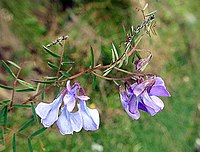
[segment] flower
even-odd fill
[[[53,102],[49,104],[40,102],[35,109],[36,113],[40,118],[41,116],[41,122],[43,125],[43,126],[47,128],[51,126],[58,118],[58,114],[60,106],[61,106],[63,95],[65,92],[64,90]]]
[[[50,127],[55,121],[57,124],[58,128],[63,135],[68,134],[73,134],[73,131],[78,132],[83,128],[86,130],[97,130],[99,126],[99,114],[97,110],[88,108],[85,101],[89,99],[89,97],[84,95],[84,92],[79,83],[75,83],[71,88],[70,83],[70,81],[67,81],[66,87],[60,94],[53,102],[49,104],[40,102],[35,109],[38,116],[41,117],[41,123],[42,123],[44,127]],[[61,109],[60,114],[58,117],[59,110],[61,106],[62,102],[63,99],[64,105]],[[76,106],[77,103],[78,111],[74,112],[73,112]],[[77,95],[77,91],[79,91],[81,95]],[[79,105],[76,101],[76,99],[79,99]]]
[[[91,109],[86,106],[86,102],[84,100],[80,100],[79,105],[78,103],[79,112],[82,118],[83,122],[83,128],[86,130],[97,130],[99,127],[99,114],[97,110],[95,109]]]
[[[152,116],[153,116],[158,112],[159,112],[164,108],[164,104],[161,99],[160,99],[156,96],[170,96],[169,92],[166,89],[164,82],[160,77],[156,77],[156,78],[151,77],[150,79],[144,80],[138,84],[139,83],[134,83],[133,85],[129,85],[127,90],[125,90],[121,85],[120,88],[120,95],[122,104],[125,110],[129,116],[133,119],[139,119],[140,116],[139,109],[144,111],[148,113]]]

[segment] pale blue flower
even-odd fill
[[[91,109],[86,106],[86,102],[84,100],[80,100],[79,104],[78,105],[79,110],[78,111],[80,114],[82,118],[83,122],[83,128],[86,130],[97,130],[99,127],[99,114],[97,110],[95,109]]]
[[[39,103],[35,109],[36,113],[41,119],[41,123],[42,123],[44,127],[50,127],[56,120],[57,122],[59,109],[61,105],[64,92],[62,92],[53,102],[49,104],[41,102],[42,103]]]

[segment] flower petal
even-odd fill
[[[63,108],[63,110],[62,110],[60,115],[57,121],[57,125],[61,134],[63,135],[68,134],[73,134],[73,129],[71,125],[70,116],[70,114],[67,110],[67,108]]]
[[[66,134],[73,134],[74,131],[79,132],[81,129],[83,124],[82,123],[82,119],[79,113],[78,112],[72,113],[71,113],[68,111],[66,106],[65,105],[62,111],[61,110],[61,115],[59,117],[57,121],[57,125],[61,133],[61,134],[65,135]]]
[[[160,110],[162,110],[164,108],[164,104],[161,99],[155,96],[150,96],[150,97],[159,108],[160,106]]]
[[[140,95],[146,88],[146,84],[142,82],[143,83],[141,83],[136,86],[135,87],[133,91],[136,96],[136,97]]]
[[[67,110],[70,112],[74,109],[76,101],[74,95],[70,94],[66,94],[63,99],[64,100],[64,104],[67,105]]]
[[[82,96],[77,96],[78,99],[83,100],[85,101],[91,99],[87,96],[81,95]]]
[[[36,110],[36,114],[41,117],[41,122],[44,126],[45,127],[50,127],[58,118],[58,112],[61,105],[61,103],[63,95],[62,94],[57,98],[53,101],[53,102],[49,104],[45,103],[39,103],[35,110]]]
[[[99,127],[99,112],[95,109],[91,109],[87,107],[85,101],[81,100],[80,99],[80,104],[78,104],[79,111],[82,117],[83,121],[83,128],[86,130],[97,130]]]
[[[36,113],[39,117],[43,119],[46,118],[46,117],[51,109],[52,108],[52,104],[49,104],[40,102],[35,109]]]
[[[163,80],[161,79],[163,78],[157,77],[154,79],[156,80],[154,85],[152,87],[149,94],[155,96],[171,96],[169,92],[167,91]]]
[[[68,92],[69,91],[71,90],[70,81],[69,79],[66,84],[66,88]]]
[[[135,120],[139,119],[140,115],[139,111],[138,110],[138,109],[131,104],[133,103],[130,104],[130,101],[126,95],[125,92],[122,92],[120,95],[122,106],[123,104],[123,107],[129,116],[134,120]],[[132,101],[131,102],[136,102],[138,102],[133,100],[135,99],[137,99],[132,97]],[[135,95],[133,94],[132,94],[133,96]],[[132,106],[134,107],[129,107]],[[132,113],[133,112],[135,113]]]
[[[147,109],[149,114],[152,116],[154,115],[162,109],[156,104],[155,103],[150,97],[147,92],[148,91],[144,91],[141,96],[142,97],[142,101],[141,104],[144,104],[145,108]]]

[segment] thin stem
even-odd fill
[[[18,78],[21,71],[21,66],[18,71],[15,79],[13,85],[13,89],[11,97],[10,107],[12,107],[15,93],[15,89],[17,81]]]

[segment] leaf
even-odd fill
[[[2,100],[1,102],[0,100],[0,105],[9,103],[11,100]]]
[[[9,60],[6,61],[15,67],[19,69],[21,69],[21,67],[20,67],[15,63]]]
[[[68,78],[70,76],[67,72],[63,71],[61,73],[64,77]]]
[[[60,56],[49,49],[43,45],[44,50],[49,54],[54,57],[56,58],[60,58]]]
[[[115,55],[113,49],[111,49],[112,53],[112,61],[114,64],[115,60]]]
[[[117,61],[119,58],[119,56],[115,46],[113,42],[112,44],[113,50],[115,54]]]
[[[58,78],[56,77],[50,77],[46,76],[48,77],[44,77],[44,79],[51,80],[56,80]]]
[[[17,89],[14,91],[19,92],[31,92],[36,90],[31,88],[30,88],[27,88],[23,89]]]
[[[10,75],[12,75],[15,79],[16,77],[15,75],[10,68],[6,63],[6,62],[2,60],[3,65]]]
[[[13,136],[12,143],[13,152],[16,152],[16,136],[14,132]]]
[[[31,105],[19,104],[14,104],[12,105],[16,108],[31,108]]]
[[[68,62],[62,62],[61,65],[68,64],[74,64],[76,62],[70,61]]]
[[[34,120],[35,119],[32,119],[30,120],[23,125],[23,126],[17,131],[20,132],[27,128],[31,125],[33,124]]]
[[[142,59],[142,58],[138,52],[139,51],[135,51],[135,53],[138,58],[138,59]]]
[[[146,4],[142,10],[144,11],[148,6],[148,3],[146,3]]]
[[[4,132],[4,128],[2,127],[0,127],[0,137],[1,141],[0,139],[1,143],[2,144],[4,145],[5,143]]]
[[[156,10],[147,14],[145,14],[146,17],[150,16],[156,13],[158,11]]]
[[[40,84],[39,82],[37,85],[37,87],[35,93],[36,94],[39,92]]]
[[[31,140],[32,139],[28,138],[28,144],[29,152],[33,152],[32,143],[31,145]]]
[[[4,115],[4,126],[8,125],[7,124],[7,119],[8,109],[8,105],[5,106]]]
[[[6,86],[2,84],[0,84],[0,87],[8,90],[13,90],[13,88],[8,86]]]
[[[95,63],[94,62],[94,54],[92,46],[90,46],[91,58],[91,68],[94,68]]]
[[[41,96],[42,100],[43,101],[44,101],[45,95],[45,91],[43,91]],[[46,84],[43,84],[42,89],[44,90],[46,86]]]
[[[47,81],[37,80],[33,80],[34,82],[39,83],[48,84],[52,84],[56,82],[54,81]]]
[[[48,66],[53,69],[57,70],[58,68],[59,67],[50,62],[48,62]]]
[[[37,123],[39,124],[38,118],[36,112],[35,113],[35,108],[33,102],[31,102],[31,104],[33,116]]]
[[[36,90],[35,86],[34,86],[31,84],[20,79],[17,79],[18,82],[22,85],[34,90]]]
[[[31,137],[37,136],[38,135],[45,131],[47,128],[42,128],[36,131],[32,134],[31,133]]]

